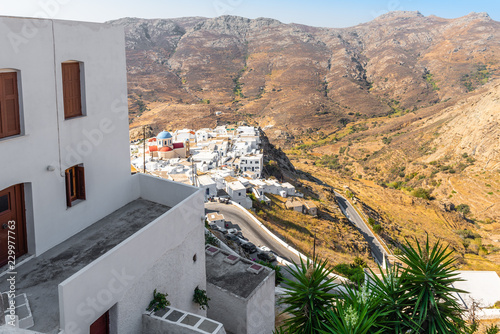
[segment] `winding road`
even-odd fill
[[[252,220],[248,215],[239,208],[230,204],[224,204],[212,202],[205,203],[205,213],[217,211],[223,214],[226,220],[232,223],[234,227],[241,231],[246,238],[257,246],[264,245],[268,247],[275,252],[281,257],[291,262],[300,263],[299,257],[281,244],[272,237]]]
[[[340,193],[335,192],[335,195],[340,208],[343,213],[349,220],[353,224],[358,228],[363,236],[369,244],[373,256],[378,263],[382,265],[384,253],[387,259],[388,254],[387,252],[373,233],[372,231],[366,224],[355,209],[346,198],[339,194]]]

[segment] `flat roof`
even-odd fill
[[[208,175],[201,175],[199,176],[198,177],[198,181],[200,184],[201,185],[210,185],[215,184],[215,181]]]
[[[244,299],[249,298],[254,290],[260,286],[265,280],[273,274],[273,270],[267,267],[257,264],[254,262],[237,256],[221,250],[213,246],[208,245],[207,248],[214,248],[220,251],[213,255],[206,254],[206,270],[207,282],[226,290]],[[247,270],[255,264],[263,268],[258,274]],[[236,264],[230,264],[224,260],[230,256],[234,259],[237,258]]]
[[[34,258],[17,268],[16,290],[27,295],[34,321],[34,326],[30,330],[46,333],[59,333],[59,302],[58,285],[138,231],[168,211],[169,207],[142,199],[139,199],[131,202],[39,256]],[[5,279],[0,279],[0,291],[9,291],[8,283]]]
[[[225,220],[225,219],[224,215],[217,212],[213,213],[211,213],[207,214],[207,217],[208,221]]]
[[[485,307],[493,306],[495,302],[500,301],[500,278],[496,272],[492,271],[457,271],[459,278],[465,280],[454,283],[454,287],[469,292],[460,294],[463,301],[469,306],[470,306],[472,302],[471,298],[480,303],[480,306]]]
[[[317,205],[312,201],[306,201],[305,204],[308,208],[317,208]]]
[[[228,186],[233,190],[246,190],[246,187],[239,181],[236,181],[228,183]]]

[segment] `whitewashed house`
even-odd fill
[[[205,130],[197,130],[195,133],[196,142],[198,143],[202,142],[206,142],[208,140],[209,136],[208,132]]]
[[[286,195],[281,197],[294,196],[296,192],[296,191],[294,186],[287,182],[281,184],[282,191],[286,191],[285,192]]]
[[[252,203],[250,198],[246,196],[246,188],[241,182],[237,181],[232,181],[234,182],[227,182],[226,187],[226,191],[230,197],[232,201],[233,201],[248,209],[252,207]]]
[[[269,334],[274,331],[275,323],[275,271],[262,265],[226,252],[216,247],[208,245],[206,249],[207,273],[207,295],[210,299],[209,317],[223,323],[228,331],[239,334]]]
[[[245,172],[250,171],[254,173],[255,173],[257,178],[260,178],[262,174],[263,162],[263,154],[257,154],[253,155],[245,155],[240,157],[239,164],[238,168],[239,168],[241,172]]]
[[[175,142],[179,143],[183,143],[187,142],[194,143],[196,140],[196,136],[194,131],[190,129],[181,129],[183,130],[179,130],[175,131],[174,136]]]
[[[206,289],[203,193],[200,189],[141,174],[131,175],[129,145],[125,44],[123,28],[100,24],[25,18],[0,17],[0,106],[2,121],[0,127],[0,226],[8,227],[0,230],[0,240],[7,240],[9,232],[15,233],[15,252],[17,268],[8,268],[8,255],[3,249],[0,253],[0,272],[16,271],[17,315],[16,324],[40,333],[109,333],[132,334],[141,333],[143,313],[152,299],[154,289],[168,294],[168,298],[175,307],[202,317],[207,313],[192,301],[195,286]],[[10,291],[7,280],[1,279],[0,292]],[[0,327],[0,332],[10,331],[13,327],[8,323]]]
[[[199,188],[203,189],[206,198],[211,197],[213,197],[217,195],[217,191],[216,182],[209,176],[211,175],[202,175],[197,177],[197,181]]]
[[[225,228],[225,219],[224,215],[218,212],[211,212],[206,215],[206,219],[209,225],[215,224],[216,225],[221,228]]]

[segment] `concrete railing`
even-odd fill
[[[136,180],[138,186],[140,190],[140,196],[144,199],[168,206],[173,207],[181,202],[196,192],[200,190],[199,188],[181,183],[172,181],[158,177],[140,173],[133,176]]]

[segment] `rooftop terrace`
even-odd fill
[[[213,246],[207,247],[206,266],[207,282],[226,290],[244,299],[249,298],[254,290],[272,273],[271,269],[246,259],[232,255]]]
[[[169,207],[141,199],[137,199],[124,206],[43,254],[29,261],[17,268],[16,290],[20,293],[26,293],[34,319],[34,327],[29,329],[45,333],[59,333],[59,302],[58,285],[65,280],[119,244],[168,211]],[[0,282],[0,291],[4,292],[9,290],[7,281],[3,279]]]

